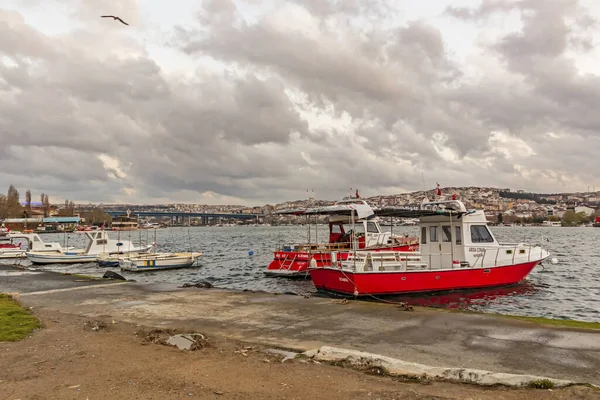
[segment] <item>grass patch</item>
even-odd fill
[[[64,275],[72,276],[73,277],[79,279],[100,280],[102,280],[103,279],[99,277],[82,274],[77,274],[65,273]]]
[[[11,342],[20,340],[28,336],[36,329],[40,327],[40,324],[37,318],[28,311],[22,307],[9,295],[0,293],[0,342],[6,341]]]
[[[592,322],[561,319],[555,319],[542,317],[524,316],[505,314],[480,312],[480,311],[463,310],[459,309],[429,308],[432,310],[443,312],[471,314],[485,316],[498,317],[529,322],[537,324],[569,328],[600,330],[600,322]]]
[[[538,380],[530,381],[527,386],[530,388],[537,389],[553,389],[555,386],[553,382],[551,380],[547,379],[540,379]]]
[[[507,318],[525,321],[545,325],[573,328],[587,329],[591,329],[600,330],[600,322],[590,322],[571,320],[553,319],[541,317],[534,317],[522,316],[508,315],[496,314],[498,315]]]

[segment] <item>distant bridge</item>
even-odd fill
[[[130,214],[140,217],[153,217],[188,218],[216,218],[239,219],[248,220],[262,218],[264,216],[261,214],[226,213],[209,213],[187,212],[173,212],[151,211],[131,211]],[[106,213],[113,217],[127,214],[127,211],[107,211]]]

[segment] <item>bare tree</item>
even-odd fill
[[[0,221],[5,219],[8,218],[7,198],[6,197],[5,195],[1,194],[0,195]]]
[[[32,199],[31,192],[29,189],[26,192],[25,199],[26,197],[26,209],[28,213],[31,211],[31,203]]]
[[[47,194],[42,194],[42,208],[44,215],[44,217],[48,217],[49,215],[50,209],[50,205],[49,198]]]
[[[10,217],[16,217],[20,215],[22,207],[19,202],[19,193],[12,183],[9,187],[6,199],[7,199],[7,203],[8,215]]]

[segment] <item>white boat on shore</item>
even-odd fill
[[[26,255],[29,261],[34,264],[69,264],[95,262],[101,253],[116,254],[124,254],[136,252],[149,251],[152,247],[152,245],[136,247],[131,241],[110,239],[106,231],[87,231],[82,233],[86,235],[88,239],[88,243],[85,249],[75,250],[69,250],[52,253],[33,251],[28,251]]]
[[[191,267],[201,255],[201,252],[180,252],[178,253],[154,253],[142,255],[135,257],[123,257],[119,259],[119,265],[121,270],[138,272],[141,271],[150,271],[171,269]]]

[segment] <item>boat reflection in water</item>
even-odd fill
[[[539,289],[530,282],[525,282],[506,287],[454,291],[426,294],[419,294],[396,296],[391,297],[387,300],[399,301],[416,306],[433,307],[438,307],[452,309],[468,310],[481,305],[487,305],[491,303],[504,302],[508,301],[506,297],[523,296],[527,296],[536,293]]]
[[[476,310],[479,306],[488,305],[494,303],[503,303],[510,302],[509,298],[517,296],[522,298],[536,293],[542,288],[530,282],[523,282],[515,285],[493,288],[463,290],[429,293],[419,293],[402,295],[388,296],[381,298],[386,301],[401,302],[415,306],[452,309],[465,310]],[[364,300],[380,301],[380,298],[364,298]]]

